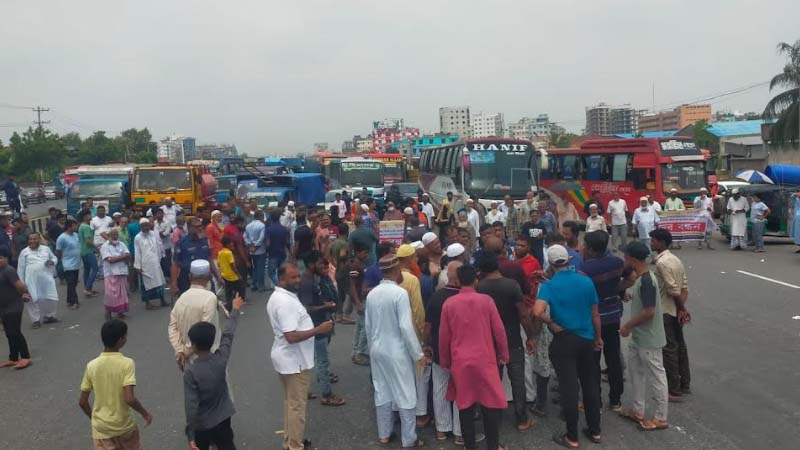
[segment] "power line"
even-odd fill
[[[0,108],[14,109],[27,110],[32,109],[32,107],[30,106],[24,106],[16,105],[5,103],[0,102]]]

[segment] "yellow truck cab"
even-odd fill
[[[164,204],[167,197],[171,197],[175,204],[180,205],[186,215],[193,216],[197,214],[198,208],[216,207],[215,198],[217,183],[208,167],[196,165],[181,165],[159,164],[154,166],[140,167],[134,169],[131,191],[131,199],[134,209],[141,211],[151,206]]]

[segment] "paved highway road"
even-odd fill
[[[798,449],[796,434],[799,421],[800,323],[800,281],[796,281],[800,260],[792,245],[769,245],[765,254],[728,251],[719,240],[716,251],[698,250],[688,246],[677,252],[689,270],[693,324],[687,328],[694,393],[686,403],[669,405],[670,430],[650,433],[638,432],[633,425],[605,411],[603,417],[604,444],[596,446],[583,440],[583,448],[622,449]],[[27,317],[23,324],[33,355],[34,366],[22,372],[6,369],[0,372],[0,394],[5,406],[0,409],[0,448],[21,450],[90,448],[90,423],[77,408],[78,389],[85,364],[102,350],[98,332],[103,319],[101,299],[84,300],[79,311],[60,310],[64,323],[32,331]],[[275,432],[281,428],[282,390],[268,358],[272,337],[265,313],[266,298],[258,295],[253,306],[246,307],[234,343],[230,371],[237,411],[233,421],[237,445],[244,449],[280,449],[280,438]],[[145,449],[185,449],[182,383],[167,339],[168,309],[145,311],[138,299],[132,303],[128,344],[122,351],[136,360],[138,396],[155,417],[153,425],[142,431]],[[341,408],[327,408],[311,401],[306,435],[318,450],[378,449],[371,390],[367,370],[349,362],[352,327],[338,326],[332,345],[332,368],[341,378],[334,390],[349,402]],[[522,434],[512,429],[512,411],[506,411],[501,440],[513,449],[556,449],[550,438],[562,425],[552,407],[550,417],[540,420],[533,430]],[[429,428],[422,435],[433,449],[453,449],[452,441],[436,443]]]

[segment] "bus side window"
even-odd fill
[[[599,155],[586,155],[581,158],[583,161],[583,173],[582,180],[597,181],[604,180],[602,168],[602,161],[606,157]]]
[[[561,178],[565,180],[574,180],[578,174],[579,170],[579,161],[577,156],[573,155],[565,155],[562,160],[563,164],[561,168]]]
[[[623,154],[617,154],[610,157],[607,160],[608,171],[606,179],[615,182],[622,182],[626,181],[629,164],[630,164],[632,159],[631,155]]]
[[[648,176],[648,169],[642,168],[633,168],[630,172],[630,176],[634,189],[638,190],[642,190],[646,189],[647,182]]]

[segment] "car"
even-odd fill
[[[21,195],[24,201],[26,198],[28,204],[33,203],[37,203],[37,204],[46,202],[47,198],[44,189],[40,187],[27,187],[21,189]]]
[[[58,196],[56,190],[52,187],[47,187],[44,189],[45,197],[48,200],[54,200],[58,198]]]
[[[10,205],[9,205],[6,195],[4,191],[0,191],[0,208],[8,209]],[[21,199],[22,207],[27,209],[28,205],[28,199],[25,195],[20,195]]]

